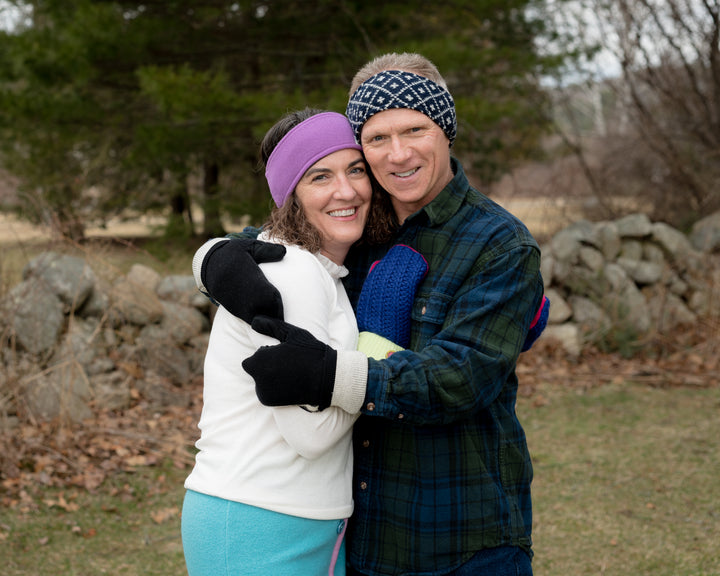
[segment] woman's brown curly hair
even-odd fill
[[[285,243],[297,245],[313,253],[320,251],[322,239],[319,231],[309,221],[294,191],[281,207],[274,207],[263,228]],[[372,199],[367,221],[360,242],[377,244],[389,241],[398,224],[389,196],[378,184],[368,168],[372,186]],[[260,159],[261,169],[265,168],[270,155],[281,139],[295,126],[314,115],[325,111],[320,109],[307,108],[289,113],[279,120],[266,134],[260,146]]]

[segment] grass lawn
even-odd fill
[[[167,467],[163,468],[141,468],[135,473],[124,473],[107,482],[93,495],[77,490],[47,490],[39,499],[26,498],[0,509],[0,555],[2,559],[2,574],[6,576],[92,576],[104,574],[115,576],[186,575],[179,531],[180,515],[183,494],[182,483],[186,472]]]
[[[720,574],[720,389],[689,388],[660,389],[626,383],[603,386],[581,392],[547,385],[520,401],[519,411],[525,424],[535,464],[534,498],[535,510],[535,576],[600,575],[707,576]],[[40,490],[36,496],[27,495],[0,508],[0,553],[4,576],[137,575],[181,575],[185,573],[179,529],[183,493],[182,482],[187,472],[167,465],[118,474],[92,494],[77,490]]]
[[[605,575],[703,576],[720,575],[720,389],[663,389],[627,384],[603,386],[583,393],[549,388],[541,391],[546,405],[532,407],[533,398],[520,406],[535,465],[534,498],[535,574],[539,576],[560,575]]]

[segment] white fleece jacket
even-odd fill
[[[220,307],[214,319],[205,361],[203,406],[199,427],[201,432],[195,466],[185,483],[187,489],[292,515],[315,519],[342,519],[352,514],[352,425],[358,417],[333,406],[321,412],[308,412],[299,407],[270,408],[262,405],[256,397],[253,379],[244,371],[241,363],[260,346],[275,344],[276,340],[254,332],[249,325]],[[314,255],[295,246],[288,246],[286,255],[280,262],[261,264],[262,271],[282,296],[286,321],[309,331],[318,339],[339,350],[355,351],[358,339],[356,320],[341,281],[347,270],[319,254]]]

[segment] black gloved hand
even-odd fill
[[[305,405],[317,406],[318,411],[329,407],[332,397],[336,369],[337,353],[334,349],[318,340],[308,331],[282,321],[266,317],[258,316],[252,323],[252,328],[256,331],[280,340],[280,345],[260,347],[254,354],[242,362],[243,368],[255,379],[256,393],[261,403],[268,406]]]
[[[262,315],[282,319],[284,315],[281,296],[275,287],[268,281],[257,264],[268,262],[275,262],[281,260],[286,252],[285,246],[247,238],[235,238],[227,241],[219,242],[212,247],[203,260],[201,271],[201,279],[210,296],[235,316],[249,323],[257,316]]]

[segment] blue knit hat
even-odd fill
[[[411,72],[396,70],[385,70],[373,76],[361,84],[351,96],[346,109],[346,114],[354,131],[357,142],[361,142],[360,137],[363,126],[368,119],[379,112],[391,109],[411,109],[423,113],[436,123],[444,132],[452,145],[457,134],[457,123],[454,100],[448,90],[429,79]]]
[[[407,245],[394,245],[382,259],[374,263],[362,288],[357,307],[357,321],[359,330],[377,334],[404,348],[410,344],[411,312],[417,286],[426,275],[428,268],[427,262],[421,254]]]

